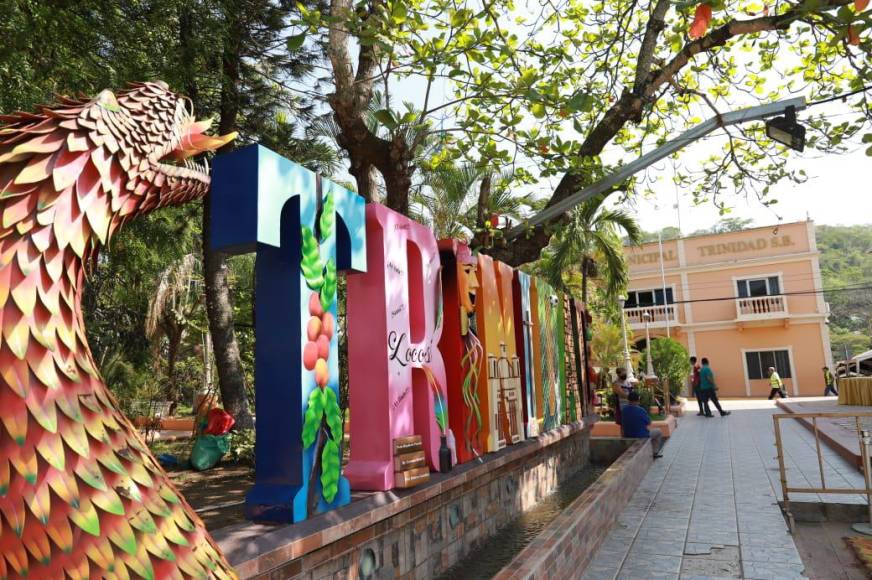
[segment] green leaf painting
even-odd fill
[[[339,445],[332,439],[328,439],[322,452],[321,471],[322,494],[326,502],[331,503],[336,496],[338,489],[338,483],[340,475],[340,452]]]
[[[326,311],[330,308],[334,301],[336,296],[337,286],[337,276],[335,263],[332,258],[328,261],[323,278],[323,284],[320,290],[320,297],[322,308]]]
[[[335,210],[334,197],[332,192],[326,196],[319,221],[319,225],[320,233],[319,237],[322,242],[333,237],[335,225]]]
[[[302,273],[310,289],[315,290],[319,290],[324,283],[323,274],[323,266],[320,254],[319,245],[311,229],[307,226],[302,226],[301,230],[302,236],[302,252],[301,267]]]
[[[325,406],[326,398],[323,390],[319,388],[314,388],[310,394],[308,403],[305,415],[302,436],[304,449],[310,447],[315,441],[321,422]]]
[[[341,411],[335,394],[332,389],[328,388],[324,390],[325,396],[325,404],[324,411],[326,415],[327,423],[331,433],[331,438],[336,441],[340,441],[343,435]]]

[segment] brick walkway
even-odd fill
[[[664,458],[656,461],[587,570],[585,579],[700,578],[728,578],[771,579],[804,578],[804,566],[777,503],[781,494],[771,417],[776,410],[770,401],[724,401],[724,407],[733,411],[730,417],[707,419],[693,415],[683,417],[679,428],[664,449]],[[783,425],[790,485],[819,485],[818,467],[812,434],[796,422]],[[829,485],[862,485],[862,474],[825,446],[825,475]],[[823,497],[807,494],[794,500],[863,501],[861,496]]]

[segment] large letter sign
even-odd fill
[[[541,398],[541,388],[538,399],[533,376],[533,346],[534,334],[531,301],[531,286],[534,282],[528,274],[515,270],[513,286],[514,301],[515,335],[523,382],[524,420],[527,437],[536,437],[539,433],[539,427],[537,419],[537,410],[541,411],[541,407],[536,401]]]
[[[445,369],[438,343],[442,332],[442,306],[439,253],[435,238],[428,228],[378,204],[369,204],[366,209],[367,249],[368,273],[348,279],[349,377],[352,440],[351,457],[346,473],[354,488],[366,490],[388,490],[394,487],[393,439],[414,435],[421,435],[426,459],[431,469],[438,470],[440,435],[447,434],[447,402],[445,388]]]
[[[476,306],[480,334],[484,350],[484,371],[479,382],[479,397],[487,403],[488,414],[484,422],[488,451],[496,451],[508,444],[516,443],[524,438],[523,428],[520,363],[516,352],[512,290],[513,272],[511,267],[488,256],[480,254],[478,258],[478,277],[480,286]]]
[[[533,318],[534,327],[539,331],[539,342],[534,344],[534,357],[536,365],[536,380],[541,386],[543,393],[542,407],[544,422],[543,427],[546,432],[560,425],[564,402],[561,385],[565,383],[563,375],[563,336],[564,332],[562,299],[551,286],[537,278]]]
[[[361,197],[260,146],[250,146],[215,159],[212,195],[212,245],[220,251],[257,253],[256,272],[256,484],[247,495],[245,510],[248,518],[282,522],[297,521],[350,502],[350,484],[341,474],[342,418],[338,404],[337,307],[336,303],[337,271],[345,270],[366,271],[365,204]]]
[[[452,239],[439,240],[440,257],[442,262],[442,287],[444,302],[444,327],[439,347],[444,357],[448,389],[449,423],[456,439],[458,463],[465,463],[481,456],[486,450],[486,437],[484,430],[483,417],[487,415],[487,401],[479,398],[478,390],[483,350],[478,334],[475,305],[479,286],[477,274],[478,263],[467,245]]]

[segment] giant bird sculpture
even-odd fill
[[[217,138],[205,135],[209,122],[195,122],[189,101],[170,91],[164,82],[137,83],[116,95],[106,90],[92,100],[59,99],[59,104],[41,107],[38,114],[20,112],[0,119],[0,219],[0,577],[62,578],[128,578],[235,577],[200,520],[153,457],[101,379],[86,339],[80,303],[86,274],[102,246],[121,225],[150,210],[205,196],[210,183],[206,164],[192,160],[193,155],[225,145],[234,135]]]

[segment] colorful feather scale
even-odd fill
[[[133,85],[117,95],[105,90],[93,100],[60,99],[59,104],[42,107],[38,114],[18,113],[0,118],[0,181],[0,578],[130,578],[235,577],[194,511],[178,493],[102,381],[87,343],[80,306],[87,268],[114,231],[129,220],[152,209],[203,197],[210,183],[205,166],[190,162],[181,167],[160,162],[170,154],[182,159],[198,151],[215,148],[231,139],[204,136],[205,124],[194,122],[183,100],[158,82]]]

